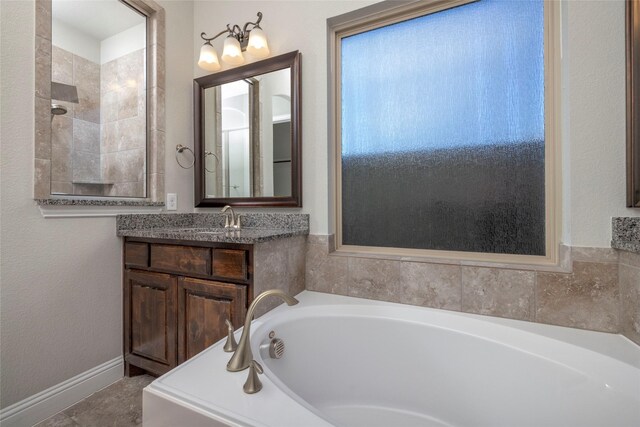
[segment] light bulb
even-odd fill
[[[234,36],[230,36],[225,39],[222,57],[222,60],[227,63],[233,65],[238,65],[243,64],[245,60],[242,54],[241,47],[239,42]]]
[[[263,30],[259,27],[254,27],[250,32],[249,40],[247,50],[251,55],[257,58],[263,58],[269,56],[270,52],[267,41],[266,35]]]
[[[220,70],[221,66],[218,59],[217,53],[213,47],[210,43],[206,43],[202,46],[198,63],[199,67],[205,70],[211,71],[215,71]]]

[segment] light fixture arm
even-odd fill
[[[200,51],[200,56],[198,62],[198,66],[203,69],[209,71],[217,71],[221,68],[216,51],[212,44],[212,41],[226,34],[222,59],[223,61],[230,65],[235,66],[243,64],[245,60],[242,52],[246,50],[253,58],[258,59],[267,57],[270,53],[266,36],[260,25],[263,16],[262,12],[257,12],[257,20],[254,22],[246,22],[243,27],[236,24],[227,24],[225,29],[216,34],[212,37],[208,37],[206,33],[202,32],[200,36],[205,41]]]
[[[211,41],[225,34],[227,34],[235,38],[242,44],[244,49],[250,32],[249,25],[254,26],[250,29],[257,28],[261,28],[259,24],[261,21],[263,16],[262,12],[258,12],[257,15],[258,18],[255,23],[253,22],[248,22],[241,28],[239,25],[235,24],[232,27],[231,24],[227,24],[227,28],[214,36],[210,38],[206,36],[205,32],[201,32],[201,37],[206,43],[211,44]]]
[[[215,37],[210,38],[206,37],[206,33],[204,32],[201,33],[201,37],[206,43],[211,44],[211,40],[212,41],[217,38],[226,33],[230,31],[227,29],[226,29],[213,36]]]
[[[257,14],[258,18],[256,22],[255,23],[251,22],[249,22],[245,23],[243,30],[243,32],[245,35],[246,37],[247,30],[249,25],[253,25],[253,27],[252,29],[258,27],[256,28],[261,28],[259,24],[261,21],[263,16],[261,12],[258,12]]]

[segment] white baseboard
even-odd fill
[[[29,427],[52,416],[107,386],[123,378],[124,373],[123,358],[120,356],[93,368],[63,382],[12,405],[0,411],[0,427]]]

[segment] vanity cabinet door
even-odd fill
[[[246,311],[246,299],[247,291],[245,286],[193,278],[181,277],[178,280],[178,363],[182,363],[226,336],[227,332],[225,320],[229,318],[236,329],[243,324]]]
[[[177,365],[176,347],[177,289],[177,277],[168,274],[134,270],[126,270],[124,284],[125,361],[149,371],[158,374],[166,372]]]

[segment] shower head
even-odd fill
[[[54,115],[63,115],[67,113],[67,109],[65,106],[58,104],[51,104],[51,114]]]

